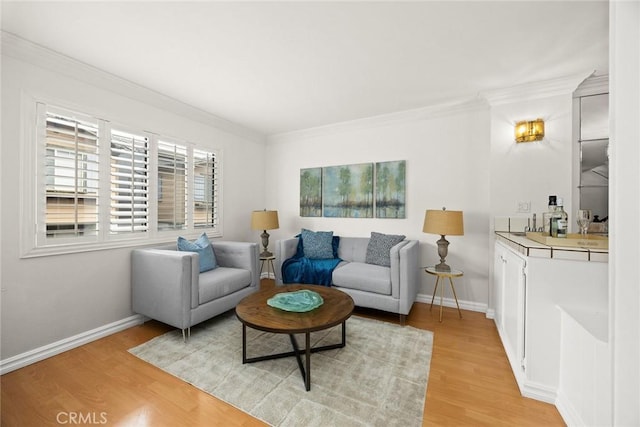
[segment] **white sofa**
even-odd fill
[[[356,306],[371,308],[399,314],[401,323],[404,324],[405,318],[409,313],[416,298],[419,284],[419,242],[415,240],[404,240],[391,248],[390,253],[390,267],[366,263],[367,248],[370,238],[360,237],[341,237],[338,246],[338,256],[342,261],[334,270],[332,276],[332,285],[345,292],[353,298]],[[298,246],[298,237],[277,241],[275,248],[275,265],[276,285],[284,285],[282,275],[282,265],[284,261],[295,256]]]

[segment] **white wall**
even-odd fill
[[[149,130],[204,143],[224,150],[224,239],[259,241],[259,235],[248,227],[250,210],[266,208],[279,210],[281,229],[271,231],[272,241],[296,235],[302,227],[331,231],[344,236],[368,236],[370,232],[399,233],[421,241],[421,265],[437,263],[436,236],[422,233],[424,210],[443,207],[465,211],[465,236],[451,236],[448,262],[466,273],[456,283],[459,298],[471,309],[485,310],[489,304],[492,216],[513,214],[518,200],[530,200],[535,213],[545,210],[547,194],[564,195],[570,207],[571,121],[571,90],[558,95],[557,91],[533,100],[515,90],[507,103],[502,99],[490,109],[482,99],[427,108],[270,137],[265,150],[262,139],[217,119],[209,123],[200,116],[195,121],[186,117],[185,111],[160,96],[156,104],[153,94],[136,99],[137,91],[129,92],[113,78],[84,66],[59,65],[54,55],[37,51],[21,58],[4,49],[2,74],[3,94],[2,219],[2,345],[3,359],[130,316],[129,249],[19,260],[17,247],[19,219],[15,201],[19,199],[14,177],[20,174],[15,152],[6,149],[21,143],[20,104],[24,94],[62,100],[127,123],[144,123]],[[394,160],[407,160],[407,219],[300,218],[299,213],[299,172],[303,168]],[[513,125],[518,119],[544,117],[548,133],[544,142],[518,145],[513,142]],[[420,294],[431,295],[435,279],[423,273]],[[87,268],[70,273],[78,264]]]
[[[113,77],[39,49],[10,46],[2,52],[2,176],[1,307],[2,320],[1,355],[2,360],[45,346],[132,316],[130,276],[130,248],[23,259],[19,258],[19,228],[32,226],[21,222],[19,211],[18,178],[21,170],[19,145],[24,142],[21,125],[21,102],[23,95],[54,99],[99,113],[127,124],[142,125],[144,129],[200,143],[223,150],[223,196],[224,240],[260,241],[249,226],[251,210],[263,204],[265,184],[254,175],[264,176],[264,140],[231,124],[226,125],[211,116],[209,124],[206,114]],[[184,112],[197,114],[197,119],[188,118]]]
[[[279,210],[281,228],[271,233],[273,240],[293,236],[303,227],[351,236],[368,236],[371,231],[405,234],[408,238],[421,240],[422,265],[432,265],[438,260],[435,242],[438,237],[421,233],[425,209],[445,207],[464,210],[465,236],[451,237],[448,258],[450,264],[466,272],[457,282],[458,298],[480,310],[491,308],[489,288],[494,216],[528,216],[532,214],[516,214],[517,202],[531,201],[531,213],[536,212],[539,219],[547,207],[548,195],[555,194],[565,199],[565,211],[572,212],[571,196],[572,182],[572,93],[589,72],[579,75],[481,94],[489,100],[491,107],[482,106],[481,100],[464,104],[467,108],[449,105],[378,117],[270,137],[267,149],[267,208]],[[381,161],[407,159],[407,218],[403,220],[375,219],[303,218],[299,215],[299,172],[303,168]],[[517,145],[514,140],[514,125],[517,121],[540,117],[545,120],[546,135],[544,141]],[[420,294],[431,295],[434,279],[423,274]]]
[[[450,245],[447,260],[449,264],[464,271],[464,276],[455,282],[458,299],[478,304],[479,309],[486,308],[488,288],[489,167],[489,118],[486,104],[475,101],[456,107],[443,107],[369,119],[271,137],[267,145],[267,208],[279,210],[280,229],[271,231],[272,241],[294,236],[303,227],[315,230],[334,231],[335,235],[368,237],[372,231],[405,235],[410,239],[421,240],[421,266],[434,265],[438,260],[436,242],[439,236],[422,233],[425,210],[443,208],[464,211],[465,236],[449,236]],[[301,218],[299,214],[299,177],[301,168],[319,167],[406,159],[406,219]],[[430,295],[435,281],[424,272],[419,293]]]
[[[542,225],[542,213],[547,211],[548,195],[556,195],[564,199],[564,209],[569,215],[569,219],[573,221],[572,192],[572,98],[570,93],[541,99],[512,102],[491,107],[491,190],[490,203],[492,215],[501,215],[530,217],[536,212],[539,226]],[[521,120],[532,120],[539,117],[545,120],[545,138],[541,141],[526,143],[514,143],[514,124]],[[519,201],[531,202],[531,213],[520,214],[516,212]]]
[[[488,248],[489,256],[493,258],[494,223],[493,218],[497,216],[521,217],[532,218],[532,214],[536,213],[536,227],[542,226],[542,213],[548,210],[548,195],[555,195],[564,199],[564,208],[569,217],[569,221],[573,221],[572,184],[574,159],[573,155],[573,102],[572,95],[577,87],[590,73],[562,77],[544,82],[536,82],[519,87],[501,89],[486,95],[491,106],[490,179],[490,190],[489,201],[491,217],[489,231],[491,244]],[[532,120],[541,117],[545,122],[545,136],[543,140],[529,143],[516,143],[514,136],[514,124],[522,120]],[[530,213],[517,213],[518,202],[530,202]],[[489,317],[493,316],[494,300],[494,292],[489,288]],[[490,276],[493,277],[493,263],[489,263]]]
[[[609,210],[611,219],[609,310],[610,314],[609,335],[611,339],[613,370],[613,417],[611,425],[620,426],[640,426],[640,314],[640,226],[638,219],[640,213],[640,172],[638,168],[640,161],[640,126],[638,120],[640,116],[640,83],[638,77],[640,73],[640,3],[627,1],[610,1],[610,8],[610,133],[611,153],[610,157],[611,173]]]

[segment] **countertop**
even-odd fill
[[[528,238],[522,233],[515,233],[496,231],[496,239],[521,254],[525,256],[541,258],[558,259],[579,261],[608,262],[608,249],[603,249],[575,248],[549,246],[532,240]]]

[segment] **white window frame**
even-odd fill
[[[25,258],[154,244],[172,242],[179,236],[194,238],[205,232],[210,238],[223,236],[222,151],[200,144],[141,130],[144,126],[121,125],[88,108],[54,100],[23,94],[21,110],[21,134],[20,155],[21,173],[18,185],[20,189],[20,257]],[[46,239],[46,188],[44,180],[45,162],[45,131],[47,111],[54,111],[59,114],[70,113],[80,118],[97,119],[99,130],[99,174],[100,185],[98,193],[99,207],[98,234],[94,236]],[[149,136],[149,184],[148,231],[131,236],[110,234],[110,142],[111,128]],[[187,147],[187,229],[158,231],[157,212],[158,169],[157,144],[159,140]],[[214,227],[194,228],[193,215],[193,149],[211,153],[215,156],[218,167],[216,173],[218,223]]]

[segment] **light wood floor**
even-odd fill
[[[251,426],[263,424],[233,407],[130,355],[128,349],[172,329],[155,321],[151,321],[4,375],[0,378],[2,426],[20,426],[73,425],[72,420],[112,426]],[[428,304],[416,303],[406,322],[412,326],[433,331],[435,335],[423,425],[482,426],[564,426],[557,409],[552,405],[521,397],[493,322],[480,313],[463,311],[463,319],[459,319],[456,310],[445,307],[443,323],[439,323],[436,309],[430,312]],[[397,323],[397,317],[375,311],[358,309],[356,314]],[[273,281],[263,280],[262,286],[273,286]]]

